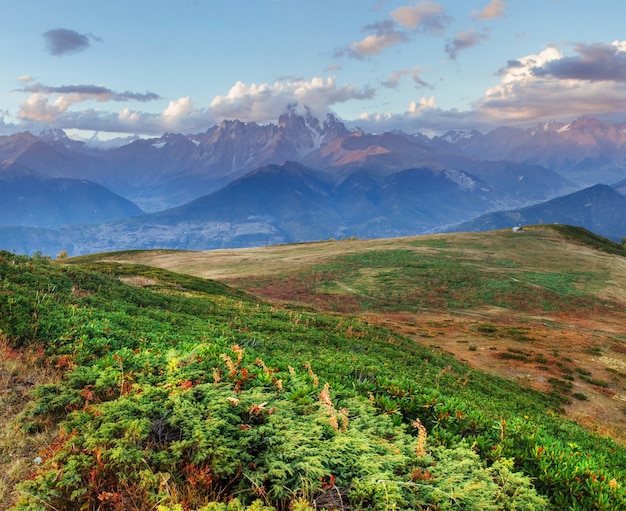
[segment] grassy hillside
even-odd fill
[[[562,416],[583,383],[618,395],[624,391],[624,374],[617,369],[601,378],[559,344],[559,353],[541,357],[537,332],[557,334],[560,322],[614,317],[612,338],[605,330],[591,335],[598,360],[623,358],[624,332],[617,332],[624,289],[615,270],[625,259],[563,238],[563,233],[543,229],[512,236],[504,232],[465,238],[459,235],[372,242],[349,241],[210,253],[138,252],[74,259],[69,266],[0,252],[0,325],[4,354],[2,365],[4,429],[1,444],[3,508],[12,502],[17,509],[320,509],[620,509],[626,495],[626,448],[613,438],[590,431]],[[451,343],[463,347],[462,355],[475,354],[513,364],[563,369],[546,390],[479,370],[449,353]],[[572,276],[559,253],[562,249],[583,264]],[[237,287],[189,275],[211,270]],[[522,244],[533,244],[538,259],[523,261]],[[538,247],[550,247],[554,254],[537,254]],[[185,275],[163,268],[179,264]]]
[[[235,250],[199,252],[128,252],[108,255],[107,260],[137,262],[222,281],[274,302],[334,312],[356,314],[371,323],[384,325],[426,346],[436,345],[471,365],[546,392],[558,393],[568,416],[598,432],[623,439],[626,426],[624,380],[626,372],[626,261],[624,247],[583,229],[562,225],[527,227],[522,232],[502,231],[452,234],[382,240],[329,242]]]

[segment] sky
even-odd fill
[[[349,126],[376,133],[397,129],[410,133],[439,134],[451,129],[476,129],[485,132],[500,126],[530,127],[552,120],[567,122],[586,115],[610,122],[626,122],[626,1],[618,0],[109,0],[103,3],[82,0],[3,0],[0,7],[0,136],[27,130],[37,133],[46,128],[60,128],[76,138],[107,138],[123,135],[158,136],[166,132],[200,133],[225,119],[274,124],[291,103],[307,107],[319,118],[331,112]]]

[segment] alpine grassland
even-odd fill
[[[0,372],[2,415],[0,453],[0,508],[16,510],[280,511],[317,509],[388,510],[626,510],[626,440],[624,436],[626,369],[626,259],[618,246],[577,228],[542,226],[514,233],[455,234],[393,240],[348,240],[243,250],[202,252],[140,251],[54,260],[0,252]]]

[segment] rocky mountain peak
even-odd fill
[[[558,132],[564,129],[567,129],[567,125],[565,125],[554,120],[549,121],[544,123],[539,123],[531,132],[532,135],[536,135],[544,133],[549,133]]]
[[[288,106],[287,111],[280,116],[278,122],[278,127],[281,131],[282,135],[294,145],[299,155],[303,155],[322,146],[335,139],[346,136],[350,133],[343,123],[337,119],[334,115],[329,113],[322,122],[316,117],[315,117],[309,107],[296,104],[292,104]]]
[[[220,131],[237,131],[242,129],[245,123],[244,123],[237,119],[232,120],[228,120],[224,119],[219,123],[218,127]]]
[[[38,138],[46,142],[66,141],[68,138],[64,130],[57,128],[48,128],[43,130],[38,134]]]
[[[594,118],[583,117],[572,121],[569,125],[569,130],[578,130],[586,132],[601,132],[605,131],[609,126]]]

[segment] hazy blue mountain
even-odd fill
[[[615,241],[619,241],[626,236],[626,197],[614,188],[606,185],[598,184],[571,194],[521,209],[489,213],[467,222],[455,226],[451,231],[483,231],[518,226],[527,224],[556,223],[580,226]]]
[[[14,165],[11,173],[7,172],[0,174],[0,224],[5,225],[53,228],[66,224],[99,223],[141,214],[142,210],[133,203],[90,181],[64,178],[45,179],[25,171],[17,172]]]
[[[288,243],[354,236],[365,238],[421,234],[462,221],[516,199],[472,175],[451,169],[413,168],[385,175],[365,171],[354,172],[338,183],[328,173],[309,168],[296,162],[287,162],[280,165],[268,165],[248,173],[220,190],[179,207],[112,222],[89,226],[75,226],[58,229],[58,238],[51,246],[62,246],[72,254],[111,250],[139,248],[155,248],[204,249]],[[30,251],[45,249],[36,243],[36,234],[29,230],[29,238],[35,242]],[[41,244],[50,242],[50,233],[46,231]],[[5,242],[0,232],[0,246]]]
[[[619,127],[589,121],[572,123],[568,128],[535,130],[531,133],[504,127],[484,135],[477,132],[451,134],[431,139],[421,134],[386,133],[369,134],[349,129],[333,115],[318,121],[308,110],[291,107],[277,122],[263,125],[226,120],[199,134],[168,133],[156,138],[135,140],[119,147],[99,150],[88,144],[71,140],[60,129],[39,134],[22,133],[0,138],[0,169],[17,162],[45,178],[65,177],[93,181],[136,203],[146,211],[154,212],[180,205],[218,190],[247,173],[264,165],[295,161],[325,172],[340,180],[355,171],[386,174],[411,168],[442,165],[486,178],[480,173],[491,173],[493,178],[506,165],[518,164],[520,175],[542,167],[546,173],[543,188],[559,193],[563,191],[547,182],[554,179],[555,172],[604,176],[609,167],[614,174],[618,160],[624,162],[624,146]],[[602,157],[609,158],[609,163],[590,168]],[[593,128],[598,132],[594,139],[588,134]],[[620,178],[626,178],[622,164]]]
[[[0,249],[19,254],[33,254],[37,252],[53,257],[63,250],[73,247],[70,233],[57,230],[33,227],[19,226],[8,226],[0,224]]]

